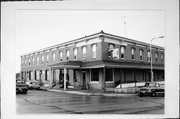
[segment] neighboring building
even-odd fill
[[[151,77],[150,68],[150,63],[151,59],[150,55],[149,44],[134,40],[106,33],[102,31],[101,32],[81,38],[60,44],[49,47],[23,55],[21,57],[21,78],[34,81],[35,80],[45,84],[49,84],[50,88],[55,84],[57,84],[66,78],[72,86],[77,87],[84,87],[90,89],[105,89],[105,87],[115,87],[119,84],[128,83],[145,82],[150,81]],[[164,48],[159,46],[152,45],[152,55],[154,78],[155,81],[164,81]],[[64,75],[64,72],[67,73],[67,75]]]

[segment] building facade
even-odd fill
[[[27,81],[38,81],[45,85],[47,85],[51,88],[56,85],[57,86],[64,81],[68,80],[69,84],[75,88],[78,87],[82,87],[86,89],[100,89],[105,90],[109,87],[115,87],[120,84],[130,83],[145,82],[150,81],[151,79],[150,65],[151,59],[149,44],[126,38],[106,33],[102,31],[101,32],[60,44],[29,53],[25,54],[21,56],[21,78]],[[152,52],[153,72],[155,81],[164,81],[164,48],[159,46],[152,45]]]

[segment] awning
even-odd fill
[[[76,68],[80,68],[82,64],[82,62],[80,61],[70,61],[66,62],[62,62],[49,65],[47,66],[51,68],[56,68],[60,69],[63,68],[61,69],[66,68],[73,68],[71,69]]]

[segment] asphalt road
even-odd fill
[[[54,92],[38,90],[29,90],[27,94],[17,94],[16,97],[16,102],[17,114],[163,114],[164,112],[164,97],[148,97],[128,96],[111,96],[113,97],[107,96],[87,96],[83,95],[69,94],[61,92]]]

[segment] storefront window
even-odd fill
[[[109,68],[105,69],[105,74],[106,76],[105,75],[106,82],[112,82],[113,80],[113,69]]]
[[[91,69],[91,81],[94,82],[99,82],[99,69]]]

